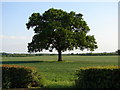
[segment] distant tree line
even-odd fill
[[[109,56],[114,55],[118,55],[118,53],[114,52],[109,53],[105,52],[101,53],[87,53],[77,54],[71,53],[71,55],[75,55],[86,56]]]
[[[9,53],[1,53],[0,55],[4,57],[25,57],[30,56],[34,56],[34,54],[19,54],[13,53],[15,54]]]
[[[79,53],[73,54],[75,53],[67,54],[63,54],[63,56],[74,56],[72,55],[76,56],[74,55],[81,56],[107,56],[116,55],[120,55],[120,50],[117,50],[119,51],[109,53],[105,52],[101,53]],[[55,56],[56,55],[57,57],[58,54],[21,54],[13,53],[15,54],[9,53],[0,53],[0,56],[5,57],[23,57],[36,56]]]

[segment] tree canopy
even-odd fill
[[[42,14],[38,13],[33,13],[29,18],[29,20],[27,24],[26,22],[27,29],[33,28],[35,35],[34,35],[31,43],[28,43],[28,52],[39,52],[43,50],[44,49],[52,51],[55,48],[58,52],[58,57],[59,55],[58,61],[62,61],[61,54],[63,52],[67,50],[71,50],[78,49],[82,50],[86,49],[92,51],[97,48],[97,43],[94,37],[94,35],[87,35],[87,34],[90,30],[89,26],[87,24],[82,17],[84,16],[80,13],[77,14],[73,11],[69,12],[69,13],[60,9],[58,9],[50,8],[50,9],[46,11]]]

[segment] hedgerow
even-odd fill
[[[34,87],[38,87],[42,86],[41,80],[42,80],[41,74],[40,76],[35,69],[35,68],[26,67],[22,66],[12,65],[3,65],[1,66],[0,67],[2,67],[2,88],[25,88]]]
[[[120,90],[120,78],[119,80],[120,76],[120,67],[116,66],[104,66],[100,67],[102,66],[99,66],[95,67],[91,67],[81,68],[78,70],[77,71],[76,76],[77,74],[78,78],[75,82],[77,88],[114,88],[112,89],[119,88]]]

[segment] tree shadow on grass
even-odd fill
[[[18,64],[31,63],[36,63],[45,62],[43,61],[3,61],[1,62],[0,60],[0,64]]]
[[[44,61],[0,61],[0,64],[18,64],[31,63],[40,63],[44,62],[51,63],[60,63],[62,62],[54,61],[49,60],[51,61],[42,60]]]

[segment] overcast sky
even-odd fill
[[[2,5],[2,22],[1,21],[0,24],[2,23],[2,26],[0,28],[2,30],[0,33],[0,38],[2,41],[2,47],[0,47],[0,52],[2,49],[2,52],[21,53],[27,53],[27,44],[32,41],[32,37],[34,34],[32,28],[31,30],[27,30],[25,25],[28,21],[29,16],[33,13],[39,13],[41,14],[48,10],[50,8],[62,9],[63,10],[68,12],[73,11],[74,11],[77,13],[82,13],[83,15],[84,20],[86,21],[91,30],[90,31],[88,34],[90,35],[94,35],[96,39],[98,45],[98,49],[97,49],[93,52],[113,52],[117,50],[118,48],[118,2],[2,2],[2,4],[0,2],[0,6]],[[71,51],[74,52],[83,52],[81,51],[75,50],[77,51]],[[49,51],[45,51],[43,52],[47,52]],[[65,52],[68,53],[70,52]]]

